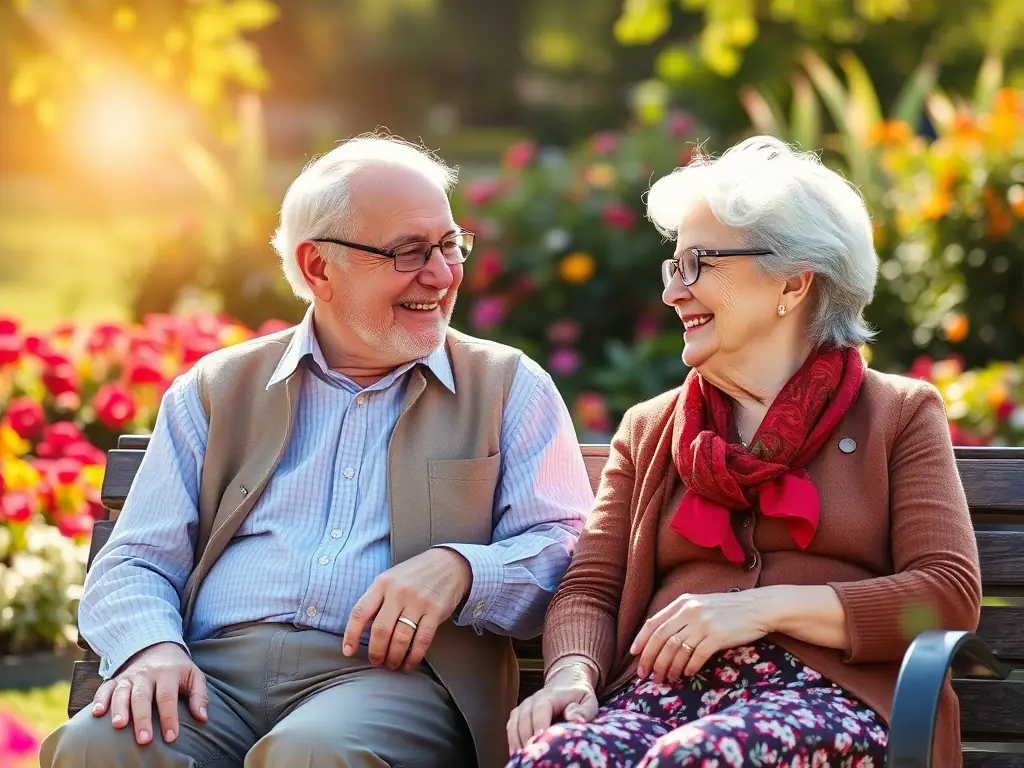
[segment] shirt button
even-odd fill
[[[306,610],[306,615],[311,618],[316,617],[318,613],[317,607],[313,606],[308,606]]]
[[[344,469],[343,474],[346,478],[350,479],[354,477],[356,471],[351,467],[347,467],[349,468]]]
[[[357,406],[361,407],[365,406],[366,402],[366,396],[361,394],[362,395],[357,396],[356,400]]]
[[[338,539],[342,537],[342,531],[339,529],[333,529],[330,534],[333,539]]]
[[[756,554],[750,554],[747,558],[745,563],[747,571],[752,570],[756,567],[757,563],[757,558]]]
[[[320,565],[327,565],[329,562],[329,558],[326,556],[321,556],[318,561]]]

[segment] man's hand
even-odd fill
[[[179,730],[177,709],[179,694],[188,694],[190,712],[197,721],[206,723],[208,702],[206,677],[180,645],[164,641],[144,649],[131,658],[119,673],[102,684],[95,695],[92,707],[93,715],[99,717],[110,711],[112,724],[115,729],[122,729],[133,721],[137,744],[142,745],[151,742],[153,732],[152,715],[155,698],[161,732],[165,741],[170,742],[177,738]]]
[[[440,623],[449,619],[458,605],[468,594],[472,585],[472,570],[467,560],[455,551],[443,548],[433,548],[386,571],[377,577],[353,608],[344,633],[343,651],[346,656],[353,656],[368,623],[372,621],[368,654],[371,664],[385,665],[389,669],[410,671],[420,663],[430,646]],[[415,624],[415,628],[400,619],[405,619]]]

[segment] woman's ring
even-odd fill
[[[415,632],[418,628],[417,623],[410,619],[401,615],[398,619],[398,621],[403,623],[411,627]]]
[[[685,642],[681,642],[681,647],[691,653],[691,655],[694,650],[694,648]]]

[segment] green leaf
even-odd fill
[[[697,70],[697,63],[693,55],[684,47],[677,45],[673,45],[666,48],[659,54],[655,66],[656,74],[660,79],[671,82],[683,82]]]
[[[1004,65],[1003,58],[997,51],[990,51],[986,56],[981,68],[975,85],[974,100],[974,109],[978,112],[984,112],[991,109],[996,91],[1002,86],[1004,78]]]
[[[928,52],[922,61],[907,80],[896,99],[891,114],[892,119],[904,122],[912,126],[916,126],[920,120],[928,94],[932,91],[936,84],[939,72],[939,65],[932,52]]]
[[[821,112],[820,103],[811,84],[806,77],[797,74],[792,77],[793,100],[791,107],[791,114],[789,140],[799,145],[805,149],[811,149],[820,146],[821,140]]]
[[[822,100],[838,130],[843,134],[848,134],[849,130],[846,112],[848,97],[846,90],[834,72],[822,58],[812,50],[806,48],[799,56],[801,63]]]
[[[738,90],[738,98],[749,118],[755,131],[759,133],[771,135],[782,138],[788,136],[790,132],[787,127],[785,118],[777,103],[767,91],[744,85]]]
[[[614,36],[619,43],[625,45],[638,45],[650,43],[664,35],[670,24],[670,14],[666,0],[626,0],[622,14],[616,21],[613,28]]]
[[[857,140],[863,143],[872,127],[882,121],[883,117],[876,90],[866,69],[858,57],[851,51],[843,51],[838,56],[838,61],[846,76],[848,88],[848,97],[847,110],[848,128]]]

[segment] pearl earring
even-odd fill
[[[777,309],[778,314],[780,317],[785,315],[787,310],[785,305],[780,304]]]

